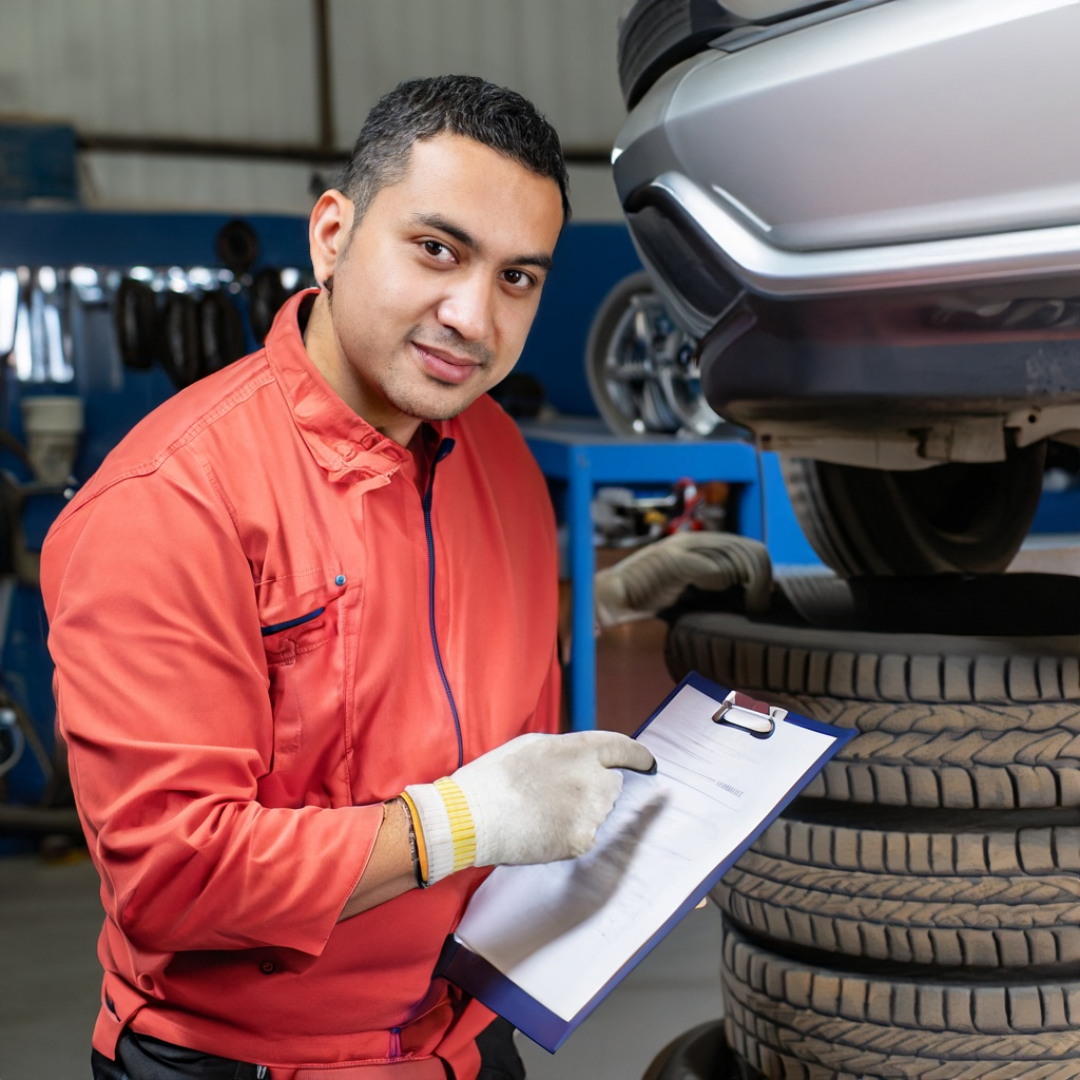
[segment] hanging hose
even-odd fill
[[[18,723],[18,716],[13,708],[0,708],[0,731],[5,731],[9,733],[12,741],[12,750],[6,759],[0,762],[0,778],[11,771],[18,763],[22,756],[25,749],[25,737]]]
[[[596,624],[602,629],[633,620],[649,618],[675,603],[687,586],[719,592],[737,585],[744,586],[746,611],[751,614],[767,611],[772,585],[771,561],[764,544],[735,534],[710,532],[686,532],[675,534],[641,549],[612,567],[597,572],[594,579]]]
[[[2,803],[0,807],[0,836],[38,837],[55,845],[56,838],[67,838],[78,843],[83,843],[83,832],[77,812],[73,806],[39,805],[35,806],[13,805]],[[45,778],[47,794],[57,777],[57,769],[49,757],[29,717],[5,689],[0,685],[0,733],[9,733],[11,742],[11,752],[0,764],[0,778],[15,768],[27,748],[40,767]]]
[[[0,730],[8,730],[11,734],[13,745],[12,754],[0,767],[0,776],[14,768],[18,758],[22,756],[24,750],[28,748],[39,766],[47,784],[54,780],[56,773],[54,765],[30,717],[0,680]]]

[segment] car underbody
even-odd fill
[[[822,557],[843,574],[870,573],[859,558],[837,560],[835,543],[819,543],[822,520],[836,538],[865,531],[858,519],[868,485],[895,503],[893,517],[928,516],[943,487],[973,509],[968,518],[938,523],[942,544],[898,530],[873,565],[881,572],[1002,569],[1022,541],[1037,503],[1047,440],[1080,444],[1080,140],[1068,137],[1080,108],[1080,80],[1074,75],[1080,6],[1070,0],[873,0],[817,4],[747,1],[742,3],[636,4],[622,27],[623,86],[632,109],[613,151],[615,179],[635,245],[673,322],[694,345],[686,369],[714,413],[751,431],[759,446],[784,455],[797,513]],[[989,519],[1011,534],[1006,546],[951,542],[960,533],[985,535]],[[947,465],[952,477],[905,481],[901,473],[938,473]],[[652,53],[640,35],[652,17]],[[849,469],[879,474],[853,484]]]

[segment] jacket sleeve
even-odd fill
[[[319,955],[366,865],[382,816],[382,807],[266,808],[257,802],[257,782],[271,767],[273,732],[266,666],[250,568],[228,512],[193,456],[173,455],[152,475],[128,477],[72,508],[54,526],[43,549],[42,584],[50,626],[49,646],[54,660],[59,729],[67,742],[73,786],[93,857],[101,873],[106,912],[133,944],[156,951],[215,950],[276,946]]]

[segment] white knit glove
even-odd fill
[[[598,571],[594,578],[595,617],[598,630],[628,621],[652,617],[677,601],[688,585],[705,590],[721,592],[741,583],[745,589],[745,604],[748,614],[760,614],[768,609],[772,587],[772,568],[767,548],[759,542],[729,533],[707,532],[685,532],[674,534],[645,546],[609,568]]]
[[[467,866],[541,863],[578,857],[593,845],[597,830],[612,809],[624,782],[619,767],[645,773],[655,770],[655,759],[646,747],[624,735],[612,732],[591,731],[560,735],[527,734],[514,739],[430,785],[409,785],[403,794],[413,817],[423,884],[431,884]]]

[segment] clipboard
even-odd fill
[[[662,780],[626,771],[623,793],[598,833],[595,848],[578,859],[539,866],[498,866],[476,891],[454,936],[448,939],[436,972],[488,1006],[553,1054],[617,985],[715,885],[770,824],[856,732],[787,712],[690,672],[633,736],[646,742],[656,757]],[[760,772],[761,791],[750,790]]]

